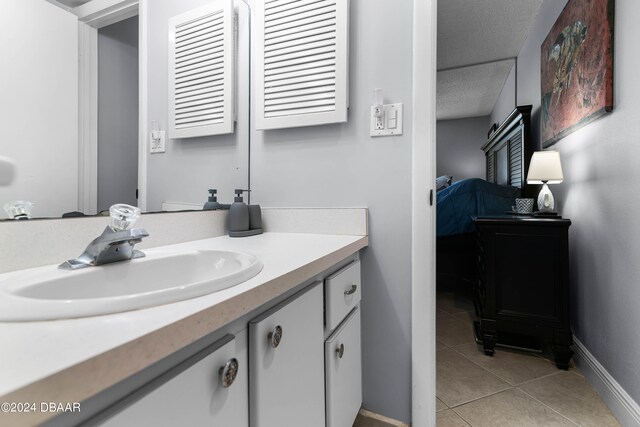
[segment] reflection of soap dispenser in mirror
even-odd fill
[[[209,189],[210,196],[208,197],[208,201],[204,204],[203,209],[204,210],[224,210],[229,209],[230,205],[220,204],[217,200],[217,189]]]

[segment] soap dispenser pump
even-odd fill
[[[249,229],[249,209],[247,204],[243,200],[242,193],[249,190],[236,189],[234,201],[230,208],[229,219],[229,237],[241,237],[246,236]]]

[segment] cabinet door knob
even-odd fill
[[[232,358],[227,361],[225,365],[219,369],[219,374],[221,379],[221,383],[224,388],[230,387],[233,383],[237,375],[238,369],[238,362],[236,358]]]
[[[268,335],[268,339],[270,347],[275,348],[277,348],[281,342],[282,336],[283,331],[281,326],[277,325]]]
[[[357,289],[357,284],[352,284],[349,290],[344,291],[344,295],[351,295],[355,293]]]
[[[344,344],[340,344],[340,346],[335,350],[338,357],[339,358],[341,359],[343,357],[344,353]]]

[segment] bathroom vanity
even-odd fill
[[[52,413],[42,412],[0,414],[0,421],[15,425],[152,425],[212,425],[260,427],[277,425],[342,426],[352,424],[361,405],[360,298],[361,289],[359,251],[368,245],[368,236],[272,233],[241,239],[232,239],[224,236],[178,244],[150,250],[227,250],[248,252],[259,258],[265,266],[259,274],[243,283],[201,297],[145,309],[94,317],[40,322],[0,323],[0,338],[15,345],[3,352],[3,363],[0,370],[2,400],[10,402],[79,402],[81,412]]]

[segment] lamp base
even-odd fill
[[[553,195],[548,187],[547,183],[544,183],[538,197],[537,202],[538,209],[540,213],[553,213],[555,205]]]

